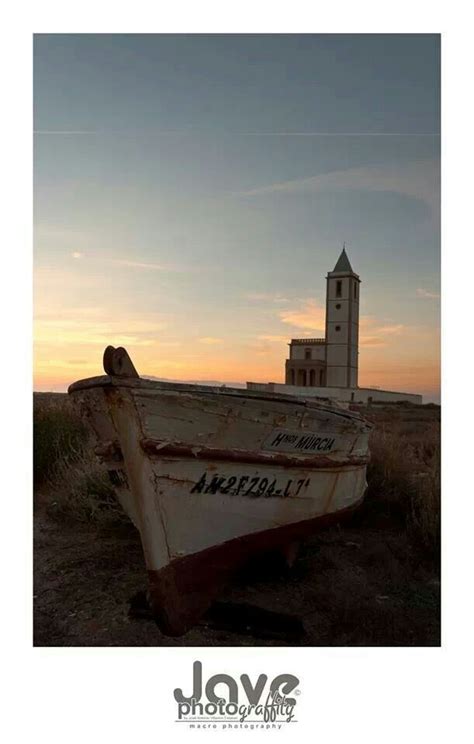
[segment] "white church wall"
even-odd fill
[[[341,367],[332,366],[330,371],[331,373],[331,385],[337,387],[347,387],[347,366],[339,366]]]
[[[308,346],[297,344],[293,344],[291,347],[291,360],[304,361],[306,357],[305,353],[307,348],[311,350],[311,360],[319,360],[324,361],[325,357],[325,343],[321,344],[313,344],[315,345],[308,344]]]
[[[305,347],[297,345],[293,345],[289,348],[291,349],[291,354],[290,358],[293,360],[304,360],[305,356]]]
[[[328,318],[330,318],[332,322],[340,322],[338,321],[347,322],[349,319],[349,305],[347,300],[340,300],[336,301],[328,301]]]
[[[344,321],[334,321],[332,320],[327,322],[327,331],[328,335],[327,338],[328,343],[337,344],[348,344],[348,323]]]
[[[347,363],[347,345],[337,345],[333,344],[333,345],[328,346],[327,353],[327,362],[328,366],[342,366],[346,367]]]
[[[311,397],[319,397],[335,399],[340,401],[367,404],[370,398],[372,402],[384,402],[391,403],[404,401],[416,404],[422,404],[422,395],[368,388],[348,388],[343,386],[339,387],[306,387],[280,384],[278,383],[261,383],[247,382],[247,389],[256,391],[282,393],[310,398]]]

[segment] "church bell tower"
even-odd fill
[[[359,276],[353,271],[344,247],[334,268],[327,276],[326,313],[326,386],[334,387],[357,388],[358,382],[359,307],[360,283]]]

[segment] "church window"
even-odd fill
[[[341,327],[338,325],[335,326],[335,331],[338,332],[341,330]]]
[[[310,360],[311,358],[311,350],[310,348],[306,348],[305,351],[305,358],[306,360]]]
[[[341,305],[342,304],[338,303],[335,306],[335,307],[337,310],[341,309]]]
[[[356,300],[357,296],[357,282],[354,282],[354,297]]]
[[[336,297],[341,297],[342,295],[342,280],[337,280],[336,283]]]

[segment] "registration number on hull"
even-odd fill
[[[228,477],[215,474],[210,476],[205,471],[195,485],[190,489],[190,493],[205,493],[238,495],[252,498],[264,497],[268,498],[273,497],[281,498],[294,497],[309,486],[310,482],[309,478],[281,480],[273,478],[245,475]]]

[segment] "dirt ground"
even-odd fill
[[[292,570],[256,564],[227,589],[221,600],[251,604],[268,610],[284,612],[289,610],[301,619],[305,633],[297,645],[310,646],[435,646],[440,644],[440,588],[437,572],[432,565],[425,565],[413,551],[405,532],[398,531],[390,524],[360,524],[360,519],[353,518],[350,522],[321,532],[304,545]],[[257,646],[295,645],[294,641],[259,637],[199,625],[179,639],[163,636],[153,620],[129,617],[130,599],[138,592],[146,590],[146,576],[138,533],[131,525],[111,528],[57,522],[39,502],[35,515],[34,607],[34,645],[39,646]]]

